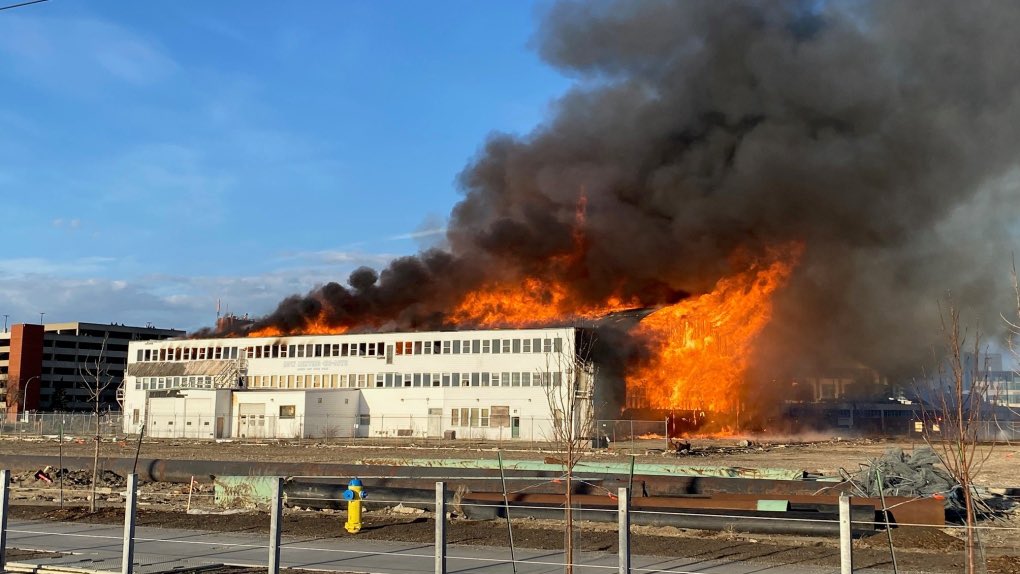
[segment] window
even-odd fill
[[[378,388],[384,387],[385,383],[385,375],[380,373],[375,375],[375,387]]]
[[[359,346],[359,356],[368,356],[367,347],[367,343],[360,343]]]
[[[442,344],[442,354],[451,354],[451,341],[443,341]]]
[[[494,339],[491,341],[492,345],[492,352],[496,354],[500,353],[501,351],[501,344],[499,339]]]
[[[474,340],[470,342],[471,344],[471,353],[476,354],[480,353],[481,347],[481,341],[479,340]]]
[[[359,417],[359,423],[358,421],[359,426],[363,426],[367,427],[370,426],[370,414],[360,414]]]
[[[481,386],[489,386],[490,382],[489,380],[490,374],[487,372],[483,372],[485,373],[480,373],[481,377]]]
[[[480,427],[489,427],[489,409],[481,408],[480,423]]]
[[[548,353],[552,352],[552,342],[550,339],[546,339],[544,340],[543,341],[543,352]]]
[[[469,410],[471,409],[465,408],[461,408],[460,411],[461,426],[469,426]]]
[[[451,342],[452,346],[452,353],[455,354],[460,354],[461,348],[461,341],[457,340]]]
[[[515,353],[520,353],[521,351],[521,339],[513,339],[512,342],[512,352]]]
[[[133,409],[132,418],[132,424],[137,424],[139,423],[140,413],[139,409]]]
[[[451,384],[451,377],[450,373],[443,373],[442,376],[442,386],[445,387],[449,387]]]
[[[294,419],[296,416],[296,405],[279,405],[279,419]]]
[[[557,338],[553,340],[554,348],[554,352],[558,353],[562,352],[563,348],[563,342],[562,338]]]
[[[502,352],[505,353],[510,353],[511,351],[511,340],[509,339],[504,339],[506,340],[502,340]]]
[[[485,354],[487,354],[491,352],[491,341],[487,339],[481,341],[481,352]]]
[[[432,342],[430,341],[425,341],[423,344],[423,354],[428,355],[432,354]]]
[[[501,386],[510,386],[511,384],[511,374],[508,372],[503,372],[501,378]]]
[[[522,386],[531,386],[531,373],[529,372],[524,372],[521,374],[522,378]]]
[[[412,374],[408,373],[403,375],[403,386],[406,387],[411,387],[412,385]]]
[[[471,386],[476,386],[474,387],[480,386],[480,373],[474,372],[476,373],[471,373]]]
[[[451,423],[450,421],[451,426],[460,426],[459,409],[453,408],[455,409],[451,409]]]
[[[432,380],[432,385],[430,386],[436,387],[440,386],[440,375],[437,373],[433,373],[431,374]]]
[[[422,351],[423,345],[421,341],[416,341],[414,342],[413,353],[416,355],[421,355]]]
[[[314,347],[314,356],[317,357],[322,357],[323,355],[323,345],[321,344],[316,344]]]
[[[422,385],[422,373],[415,373],[413,376],[413,386],[417,387],[421,387]]]
[[[522,344],[522,352],[525,353],[530,353],[531,351],[531,347],[532,339],[523,339]]]
[[[480,408],[470,408],[470,427],[478,427],[480,422],[479,413]]]
[[[516,372],[512,373],[512,386],[516,387],[520,387],[521,385],[521,373],[519,372]]]

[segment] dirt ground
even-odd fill
[[[639,463],[677,462],[690,465],[783,468],[833,476],[842,468],[852,472],[892,447],[911,451],[924,443],[887,439],[843,439],[834,437],[808,441],[801,437],[746,438],[691,438],[691,454],[679,455],[666,451],[664,440],[647,440],[614,445],[609,449],[592,451],[588,459],[627,461],[633,453]],[[552,452],[547,445],[523,443],[481,443],[465,441],[451,441],[439,443],[385,442],[367,440],[326,442],[292,441],[258,443],[169,440],[144,440],[140,450],[140,457],[174,459],[342,462],[351,463],[370,460],[374,463],[414,458],[495,458],[498,449],[506,459],[539,458]],[[981,454],[988,457],[977,478],[977,484],[1003,488],[1020,488],[1020,445],[979,446]],[[3,439],[0,443],[0,457],[6,454],[56,455],[61,445],[54,439],[15,440]],[[137,443],[128,440],[103,442],[101,452],[102,456],[133,457]],[[85,440],[65,440],[62,452],[67,456],[92,456],[93,445]]]
[[[680,456],[664,452],[662,441],[646,441],[627,450],[615,449],[592,453],[592,460],[628,460],[633,453],[640,462],[681,462],[686,464],[786,468],[833,476],[841,467],[852,471],[891,448],[911,449],[922,445],[890,441],[833,439],[813,442],[775,439],[747,444],[740,439],[704,439],[692,439],[692,454]],[[259,443],[145,440],[139,456],[149,458],[221,460],[382,462],[416,458],[495,458],[499,445],[461,442],[440,445],[386,444],[359,441],[352,443]],[[713,560],[736,560],[773,565],[799,564],[838,568],[838,550],[836,538],[696,531],[671,527],[633,526],[632,551],[641,554]],[[92,515],[87,510],[89,473],[73,470],[65,482],[64,509],[55,508],[59,498],[54,486],[22,472],[11,491],[13,518],[111,523],[123,521],[122,477],[110,474],[99,479],[98,504],[109,506]],[[190,494],[186,484],[149,483],[142,486],[139,496],[139,525],[230,531],[268,532],[267,514],[223,513],[213,507],[211,484],[198,484]],[[963,568],[964,548],[958,529],[900,528],[893,530],[897,561],[901,571],[930,572],[958,572]],[[430,543],[434,534],[433,518],[426,512],[414,509],[391,508],[368,512],[360,538],[423,543]],[[1013,514],[983,532],[991,574],[1020,573],[1020,516]],[[284,534],[302,540],[353,536],[343,530],[344,512],[286,509]],[[508,548],[506,522],[453,520],[448,530],[450,543]],[[1020,468],[1015,461],[1018,446],[998,445],[993,448],[981,447],[990,455],[979,480],[984,485],[1014,489],[1020,482]],[[514,542],[520,547],[543,549],[563,548],[563,522],[521,518],[514,521]],[[885,532],[855,541],[855,566],[892,570]],[[613,524],[581,523],[577,540],[581,549],[615,552],[618,537]],[[4,440],[0,442],[0,462],[4,454],[56,454],[60,446],[55,440],[20,441]],[[502,445],[503,457],[540,459],[553,452],[548,449]],[[102,443],[102,456],[134,456],[135,442],[117,441]],[[63,445],[64,456],[92,456],[92,444],[71,441]]]

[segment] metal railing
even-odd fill
[[[19,524],[16,528],[8,529],[9,470],[0,474],[0,570],[6,565],[6,550],[19,544],[9,542],[8,533],[16,535],[38,548],[66,536],[79,553],[98,546],[108,554],[103,567],[97,564],[94,568],[133,574],[136,567],[159,563],[163,570],[193,565],[192,561],[215,563],[225,560],[219,553],[230,553],[232,562],[266,566],[269,574],[278,574],[283,564],[327,570],[365,569],[352,561],[387,556],[402,562],[385,567],[372,566],[376,572],[429,571],[446,574],[452,564],[485,572],[490,567],[542,569],[567,567],[566,554],[523,550],[513,544],[513,530],[535,510],[549,511],[549,507],[504,503],[470,503],[456,500],[443,482],[436,483],[434,502],[415,503],[431,512],[435,532],[433,544],[395,545],[389,549],[357,543],[357,535],[339,535],[332,543],[321,537],[286,537],[286,523],[282,519],[284,510],[283,479],[276,477],[269,504],[270,522],[268,537],[249,534],[217,538],[204,535],[186,535],[179,531],[164,536],[153,530],[140,535],[135,531],[137,480],[132,474],[123,493],[124,525],[121,534],[69,528],[56,532],[38,523]],[[617,545],[600,553],[577,551],[571,563],[575,571],[650,572],[696,574],[718,570],[721,565],[708,560],[689,561],[659,557],[635,556],[631,553],[632,518],[710,517],[730,519],[738,528],[721,533],[719,537],[733,539],[734,557],[759,540],[739,535],[750,522],[788,521],[838,530],[838,562],[841,572],[853,572],[855,558],[887,552],[882,563],[896,573],[899,569],[914,570],[903,558],[891,537],[887,551],[874,545],[865,551],[858,542],[862,525],[880,533],[890,525],[881,519],[861,520],[851,512],[852,497],[840,496],[837,518],[791,518],[685,510],[651,511],[632,508],[627,488],[604,490],[607,503],[597,508],[583,508],[586,513],[601,513],[617,525]],[[492,547],[479,552],[447,543],[452,511],[461,506],[484,507],[504,515],[509,535],[505,555]],[[944,537],[947,532],[959,535],[969,527],[958,525],[899,524],[895,526],[930,529]],[[968,528],[985,533],[1000,532],[1015,538],[1020,527],[992,523]],[[369,498],[374,507],[399,504],[403,501]],[[943,549],[940,555],[943,559],[958,562],[961,557]],[[584,524],[575,523],[577,541],[583,539]],[[171,496],[192,498],[190,492],[164,495]],[[880,508],[877,516],[887,516],[889,508]],[[286,497],[286,503],[301,505],[301,501]],[[803,556],[791,558],[793,565],[803,560]],[[875,564],[863,564],[870,571],[876,571]],[[196,527],[200,527],[203,518],[195,516]],[[109,567],[115,561],[120,568]],[[180,550],[164,550],[169,546]]]

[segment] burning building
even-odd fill
[[[452,437],[486,439],[553,440],[562,429],[590,426],[593,419],[594,368],[586,356],[585,332],[572,328],[228,338],[132,342],[124,388],[125,432],[133,432],[144,422],[149,436],[198,438],[399,437]]]
[[[618,402],[636,407],[741,412],[784,400],[794,375],[836,364],[860,364],[889,376],[915,372],[938,337],[936,300],[947,291],[986,328],[999,324],[999,312],[1008,306],[1007,281],[993,281],[1011,247],[1011,205],[1018,195],[1015,152],[1020,142],[1020,59],[1016,59],[1020,5],[997,2],[694,2],[558,2],[547,10],[535,41],[542,58],[579,81],[556,103],[548,120],[527,135],[493,134],[457,180],[465,196],[451,212],[444,245],[395,260],[383,270],[357,269],[345,283],[329,283],[286,299],[252,327],[253,336],[529,328],[573,324],[632,308],[654,309],[636,328],[600,329],[603,368],[625,383]]]

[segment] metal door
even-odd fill
[[[261,438],[265,437],[265,403],[241,403],[237,405],[239,418],[238,425],[238,436],[244,438]]]
[[[520,417],[511,417],[511,438],[520,438]]]
[[[442,408],[428,408],[428,437],[442,437]]]

